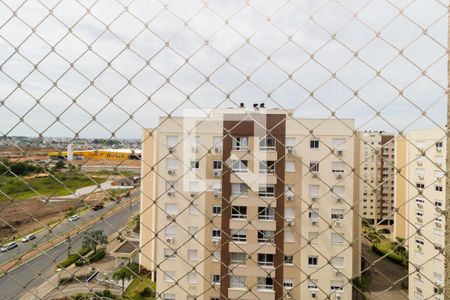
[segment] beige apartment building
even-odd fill
[[[292,112],[266,108],[253,109],[237,108],[211,112],[209,118],[190,116],[162,119],[157,129],[145,129],[143,140],[140,263],[146,268],[154,271],[158,294],[165,300],[270,299],[352,299],[352,287],[348,280],[359,275],[360,267],[359,203],[353,201],[359,194],[359,183],[352,171],[359,160],[359,150],[352,120],[320,119],[299,119],[292,117]]]
[[[360,155],[361,159],[359,165],[360,176],[359,181],[361,185],[360,189],[361,209],[361,216],[370,224],[374,224],[378,227],[391,229],[394,222],[395,206],[395,139],[393,135],[386,134],[382,132],[360,132],[358,136],[360,148]]]
[[[444,267],[445,258],[442,252],[445,242],[445,218],[441,211],[445,209],[445,192],[446,180],[445,176],[446,132],[441,129],[434,129],[413,131],[404,136],[397,138],[397,154],[398,158],[396,164],[401,171],[396,179],[397,189],[397,202],[398,212],[395,223],[395,232],[397,236],[406,239],[409,255],[409,299],[418,300],[428,299],[443,300],[445,296],[441,293],[445,278]]]

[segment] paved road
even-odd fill
[[[64,242],[48,250],[9,272],[0,279],[0,299],[3,300],[17,299],[29,290],[37,287],[44,283],[46,279],[52,277],[55,273],[55,263],[64,259],[67,255],[69,244],[68,242]],[[113,215],[93,225],[90,229],[102,229],[106,235],[111,235],[127,224],[130,214],[139,210],[139,203],[135,203],[130,207],[126,207]],[[105,208],[96,212],[89,212],[77,221],[73,223],[64,222],[59,228],[60,232],[65,231],[80,225],[84,221],[91,219],[95,215],[103,214],[112,207]],[[81,232],[76,235],[72,236],[70,246],[75,250],[81,247],[83,232]],[[47,237],[40,236],[37,242],[42,243]],[[21,244],[18,251],[31,246]],[[130,199],[124,199],[121,201],[126,201]],[[2,255],[1,259],[5,259]]]

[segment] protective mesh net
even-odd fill
[[[400,299],[448,299],[446,288],[446,148],[448,2],[443,0],[285,0],[262,1],[38,0],[0,0],[0,242],[0,299]]]

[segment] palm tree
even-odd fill
[[[103,230],[96,230],[88,232],[87,232],[84,237],[82,244],[82,247],[85,248],[93,249],[94,253],[96,253],[98,244],[99,245],[103,245],[107,244],[108,241],[107,236],[104,235]]]
[[[113,279],[116,280],[121,280],[122,282],[122,297],[124,294],[124,283],[125,279],[130,279],[137,275],[139,269],[138,265],[134,263],[131,263],[124,266],[123,266],[119,269],[113,274]]]

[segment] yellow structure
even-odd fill
[[[74,159],[96,159],[115,160],[136,159],[140,159],[141,155],[141,150],[121,149],[102,149],[100,150],[74,150],[73,155]],[[55,151],[53,152],[49,152],[48,155],[50,159],[54,159],[67,158],[68,156],[68,151]]]

